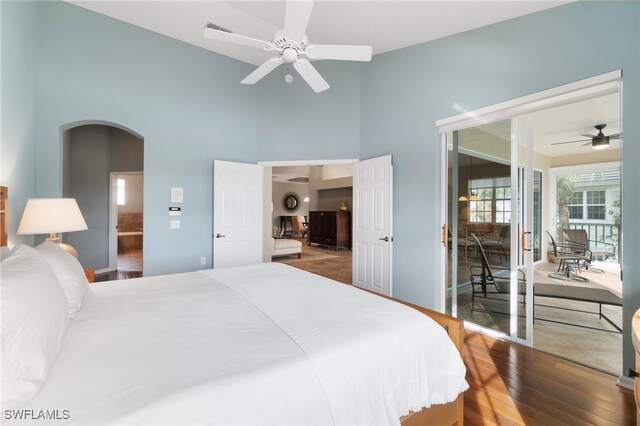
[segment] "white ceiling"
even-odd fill
[[[307,31],[307,35],[311,43],[322,44],[344,44],[373,46],[373,55],[429,41],[564,4],[570,1],[478,1],[364,1],[358,0],[344,1],[316,0]],[[283,26],[285,10],[285,1],[159,1],[155,0],[129,1],[98,1],[68,0],[73,4],[158,33],[255,65],[261,64],[272,54],[258,49],[202,38],[202,31],[209,22],[225,27],[235,33],[269,41],[275,32]]]
[[[581,140],[588,139],[580,135],[585,134],[597,135],[598,131],[594,126],[600,124],[608,125],[602,132],[606,135],[619,133],[621,124],[620,97],[618,92],[610,95],[604,96],[540,111],[533,114],[534,128],[534,150],[550,157],[579,154],[593,151],[591,145],[582,146],[591,141],[559,145],[551,145],[558,142]],[[620,139],[611,139],[609,149],[620,149]]]
[[[540,111],[533,113],[533,129],[534,151],[550,157],[573,155],[592,152],[593,150],[587,138],[580,136],[584,134],[590,134],[595,135],[599,132],[593,126],[600,124],[607,124],[603,132],[606,136],[620,132],[620,97],[618,93],[608,95],[594,98]],[[511,134],[510,119],[478,126],[478,129],[505,141],[511,140]],[[611,139],[610,144],[610,149],[620,149],[620,139]],[[552,145],[556,142],[584,140],[583,142],[559,145]]]

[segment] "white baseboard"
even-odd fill
[[[620,375],[618,378],[617,385],[628,389],[633,390],[634,388],[635,383],[635,379],[627,376]]]
[[[113,269],[107,268],[102,268],[104,269],[96,270],[95,272],[96,274],[100,274],[113,271]]]

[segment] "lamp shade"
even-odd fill
[[[17,233],[18,235],[46,234],[86,230],[88,228],[75,199],[71,198],[44,198],[40,199],[28,199]]]

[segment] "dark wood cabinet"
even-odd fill
[[[313,243],[331,246],[335,246],[336,250],[340,247],[351,248],[351,219],[350,212],[340,211],[311,211],[309,214],[309,244]]]

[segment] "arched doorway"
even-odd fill
[[[89,229],[83,232],[67,234],[67,241],[78,250],[80,263],[86,268],[95,268],[97,274],[108,273],[109,279],[142,276],[143,231],[143,196],[144,140],[141,135],[123,126],[113,123],[93,120],[71,123],[62,127],[63,153],[63,196],[76,198]]]

